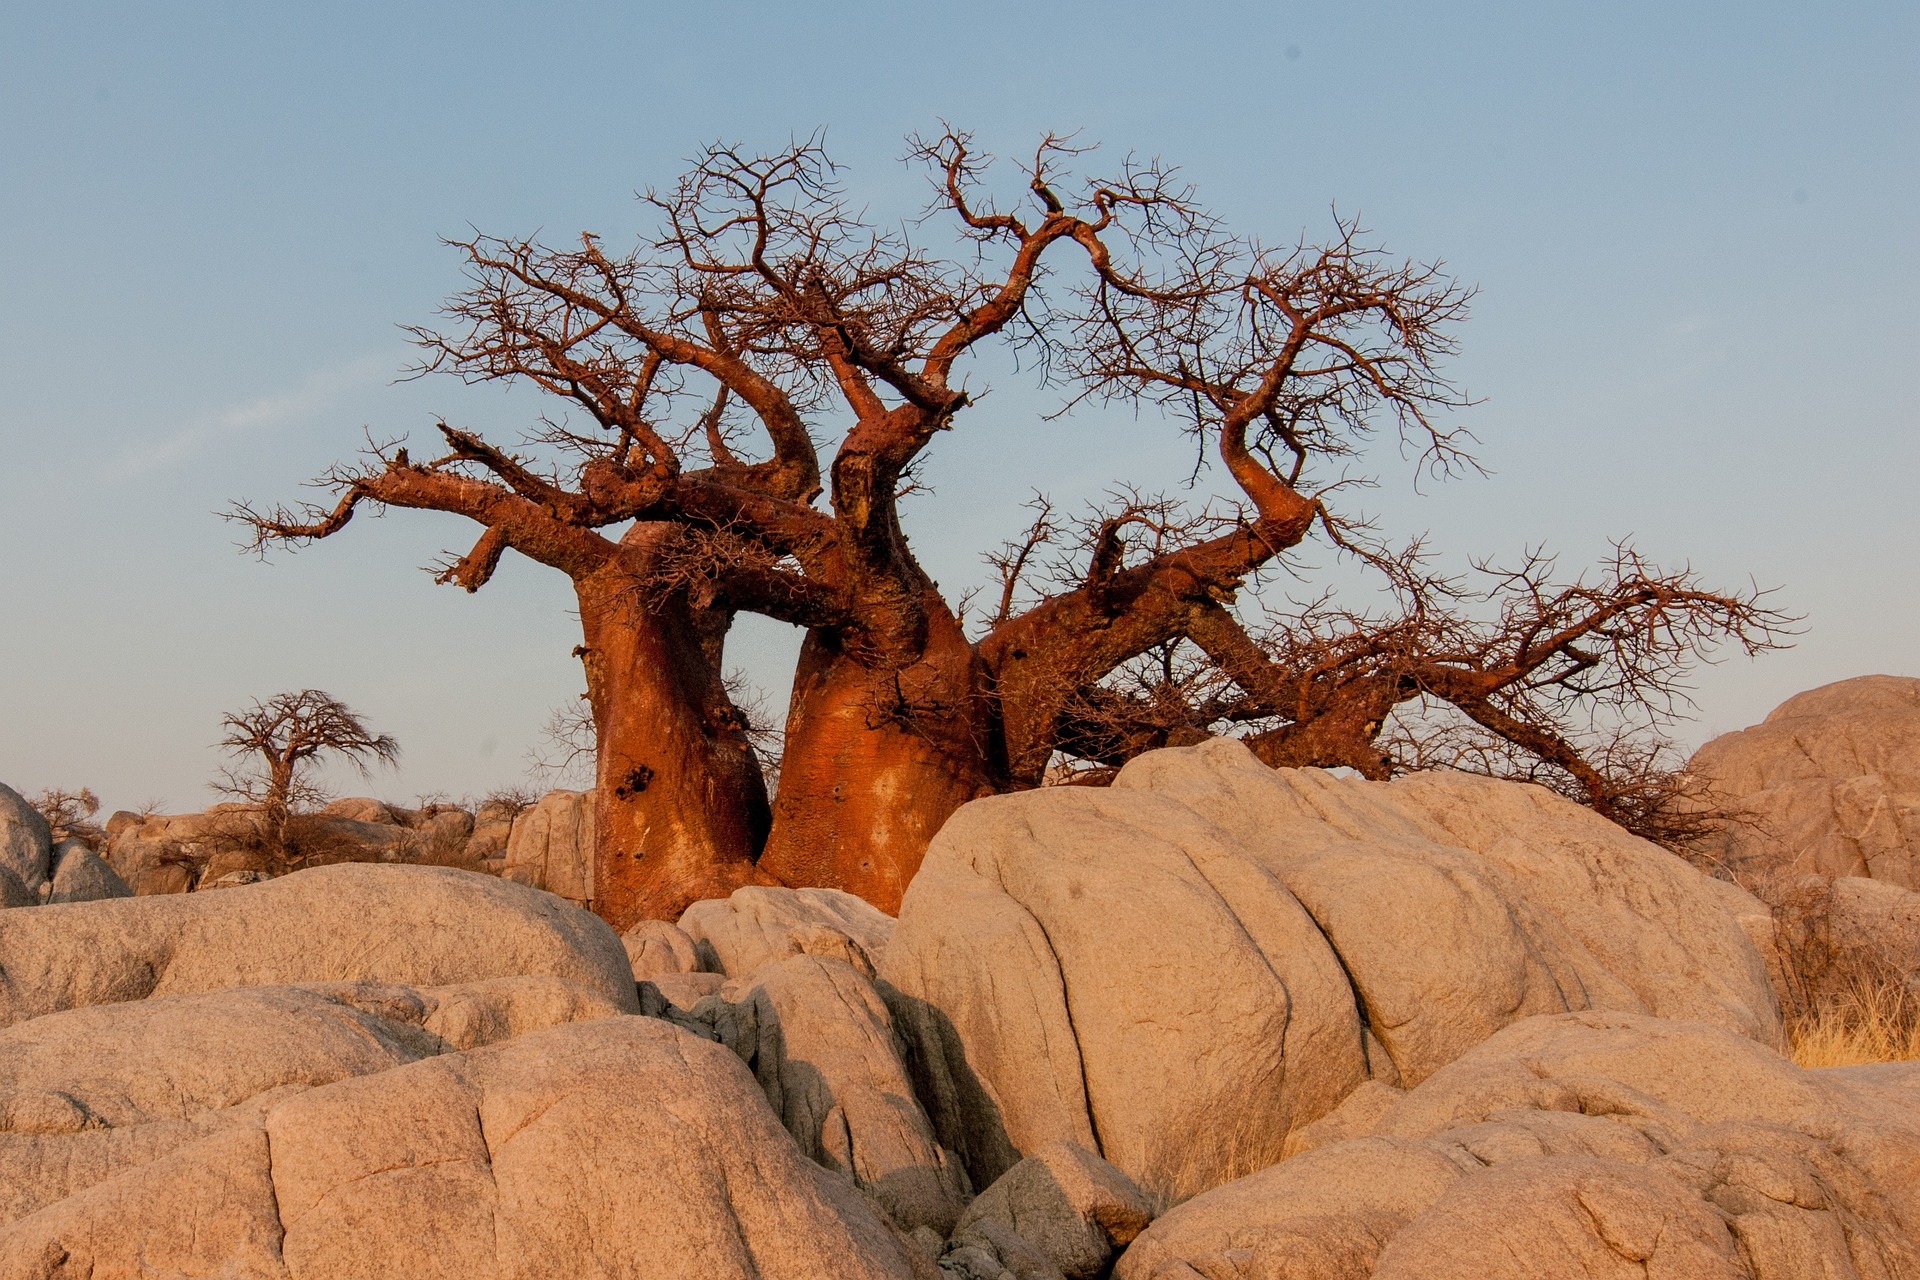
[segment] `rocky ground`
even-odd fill
[[[1920,975],[1920,896],[1898,871],[1916,864],[1920,682],[1872,678],[1801,695],[1762,725],[1702,749],[1720,779],[1795,816],[1737,834],[1701,869],[1537,788],[1441,773],[1382,783],[1266,768],[1226,740],[1142,756],[1109,789],[1057,788],[975,802],[940,832],[896,919],[833,890],[745,889],[619,936],[586,910],[590,806],[563,792],[520,814],[375,811],[360,801],[327,816],[379,854],[279,875],[215,862],[205,815],[115,823],[103,848],[61,847],[13,792],[0,791],[0,954],[0,1277],[946,1277],[964,1280],[1263,1280],[1360,1277],[1920,1277],[1920,1062],[1807,1070],[1782,1055],[1788,1021],[1845,971]]]

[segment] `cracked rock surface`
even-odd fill
[[[225,894],[171,894],[61,905],[0,915],[0,1026],[71,1008],[233,987],[316,981],[379,981],[434,987],[494,977],[546,974],[573,982],[631,1012],[638,1009],[629,960],[617,936],[603,921],[546,893],[484,875],[445,868],[346,863],[310,869],[245,888],[237,899]]]
[[[1403,1095],[1357,1099],[1298,1135],[1291,1159],[1196,1197],[1161,1217],[1121,1256],[1115,1280],[1439,1280],[1549,1276],[1706,1278],[1895,1277],[1920,1272],[1920,1110],[1912,1104],[1920,1063],[1893,1064],[1876,1072],[1803,1070],[1765,1047],[1717,1027],[1618,1013],[1584,1012],[1537,1017],[1512,1025]]]
[[[1698,749],[1687,770],[1711,785],[1716,803],[1743,813],[1743,819],[1724,825],[1713,853],[1748,877],[1816,875],[1881,879],[1910,890],[1920,890],[1920,679],[1873,674],[1806,691],[1782,703],[1758,725],[1719,736]]]
[[[1761,902],[1544,789],[1440,772],[1383,784],[1261,765],[1240,743],[1218,740],[1139,756],[1110,788],[1050,788],[973,802],[946,823],[908,891],[880,970],[935,1129],[982,1186],[1034,1151],[1063,1140],[1095,1152],[1165,1204],[1279,1161],[1289,1138],[1361,1087],[1415,1086],[1507,1026],[1536,1015],[1593,1009],[1697,1020],[1773,1044],[1782,1025],[1765,963],[1749,934],[1772,922]]]
[[[640,1017],[628,955],[607,925],[545,893],[464,873],[349,864],[212,894],[60,906],[10,913],[0,923],[0,991],[9,1020],[0,1030],[0,1278],[220,1277],[224,1280],[344,1280],[348,1277],[678,1277],[896,1280],[937,1275],[936,1266],[853,1181],[800,1152],[737,1053],[664,1019]],[[858,974],[838,962],[802,961],[839,970],[768,978],[825,1000],[821,1011],[764,1001],[800,1048],[808,1018],[858,1006],[886,1036],[885,1008]],[[863,1096],[857,1072],[841,1083],[849,1114],[915,1104],[892,1049],[898,1096]],[[783,1093],[807,1098],[802,1060],[782,1059]]]
[[[209,1132],[12,1222],[0,1237],[0,1276],[211,1276],[293,1280],[379,1276],[481,1280],[496,1277],[616,1277],[892,1280],[932,1274],[932,1266],[847,1183],[801,1157],[764,1103],[750,1073],[731,1053],[658,1019],[616,1016],[556,1026],[482,1049],[442,1055],[308,1089],[229,1117]]]

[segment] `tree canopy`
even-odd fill
[[[835,885],[892,909],[939,823],[967,799],[1108,769],[1139,751],[1211,732],[1238,732],[1272,765],[1348,765],[1372,777],[1436,761],[1539,775],[1610,816],[1655,829],[1665,801],[1654,738],[1690,664],[1721,642],[1754,651],[1780,643],[1788,621],[1755,590],[1717,593],[1624,547],[1598,574],[1557,583],[1544,556],[1455,578],[1430,571],[1423,547],[1387,548],[1340,503],[1368,438],[1397,435],[1421,471],[1442,477],[1473,465],[1460,415],[1469,402],[1443,371],[1471,294],[1437,265],[1393,258],[1345,219],[1323,240],[1270,244],[1225,228],[1169,166],[1134,159],[1092,176],[1086,149],[1050,135],[1024,163],[998,164],[952,128],[908,144],[931,184],[923,218],[887,226],[863,213],[817,138],[764,153],[708,147],[674,185],[645,193],[655,229],[633,249],[476,235],[455,241],[468,277],[438,325],[416,327],[424,371],[539,387],[565,406],[512,446],[442,422],[443,453],[421,462],[393,443],[324,476],[337,500],[308,510],[237,508],[260,548],[334,536],[366,505],[448,511],[480,526],[472,548],[438,566],[437,580],[477,591],[511,549],[569,575],[581,606],[583,660],[599,745],[597,909],[620,922],[749,882]],[[1079,522],[1042,505],[1028,534],[993,554],[995,607],[973,615],[934,584],[904,537],[899,502],[936,439],[966,448],[970,358],[1009,349],[1073,404],[1119,402],[1192,437],[1198,462],[1231,480],[1234,501],[1190,507],[1135,489]],[[721,664],[728,627],[745,611],[806,629],[773,797]],[[1292,612],[1256,608],[1261,575],[1311,537],[1369,566],[1397,606],[1381,615],[1318,600]]]

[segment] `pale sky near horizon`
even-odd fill
[[[948,118],[1008,154],[1052,129],[1175,163],[1235,229],[1277,242],[1327,231],[1331,207],[1357,214],[1395,253],[1439,259],[1480,290],[1451,371],[1483,403],[1463,415],[1489,476],[1420,487],[1390,449],[1365,504],[1401,535],[1427,530],[1452,564],[1545,542],[1575,569],[1625,535],[1663,563],[1689,562],[1712,582],[1773,584],[1807,628],[1793,651],[1702,671],[1688,743],[1750,723],[1797,690],[1869,671],[1920,676],[1920,419],[1912,391],[1920,326],[1920,9],[1910,4],[884,4],[826,0],[805,5],[76,4],[0,6],[0,779],[20,790],[91,785],[111,807],[205,805],[221,711],[286,688],[328,688],[403,743],[402,768],[344,789],[402,799],[518,783],[547,712],[581,689],[565,582],[513,557],[477,596],[434,585],[418,566],[472,538],[453,516],[400,512],[266,565],[240,555],[216,512],[233,499],[282,500],[372,434],[425,437],[440,414],[511,439],[543,406],[441,379],[391,381],[411,356],[398,325],[428,321],[461,279],[439,237],[477,228],[629,243],[645,226],[634,190],[671,181],[696,147],[715,138],[770,147],[822,127],[852,190],[889,218],[919,203],[900,139]],[[1119,481],[1171,489],[1186,475],[1187,447],[1164,422],[1112,412],[1040,422],[1053,397],[1005,371],[932,459],[933,493],[907,510],[917,552],[950,588],[980,577],[979,554],[1015,532],[1031,487],[1076,503]],[[739,636],[735,658],[782,705],[795,636],[765,623]]]

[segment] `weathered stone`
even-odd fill
[[[38,895],[26,887],[11,869],[0,866],[0,909],[37,906],[41,903]]]
[[[955,1225],[955,1239],[977,1223],[994,1222],[1028,1241],[1068,1280],[1090,1280],[1104,1273],[1111,1258],[1140,1234],[1154,1218],[1152,1202],[1122,1172],[1081,1145],[1057,1142],[1023,1159],[970,1203]]]
[[[412,836],[406,845],[411,860],[443,866],[453,860],[467,861],[466,852],[476,825],[474,815],[456,807],[442,807],[419,811],[408,825]]]
[[[513,821],[502,876],[552,893],[590,910],[593,898],[595,829],[594,793],[557,790],[549,792]]]
[[[628,1012],[602,993],[553,975],[524,974],[432,987],[415,987],[379,982],[309,983],[300,988],[374,1015],[398,1027],[418,1027],[432,1038],[437,1051],[472,1049],[498,1043],[551,1026],[614,1016]]]
[[[401,820],[389,805],[371,797],[348,797],[334,800],[323,807],[319,812],[324,815],[343,818],[365,823],[389,825],[402,825]]]
[[[126,1128],[157,1120],[177,1120],[236,1105],[275,1087],[293,1083],[314,1085],[402,1065],[439,1050],[436,1043],[320,992],[293,986],[264,986],[69,1009],[0,1029],[0,1110],[6,1130],[65,1133],[91,1128]],[[33,1124],[20,1123],[28,1110],[38,1115]],[[46,1100],[61,1101],[57,1114]]]
[[[1839,952],[1856,958],[1863,970],[1920,988],[1920,894],[1885,881],[1845,876],[1832,882],[1828,924],[1831,944]]]
[[[643,983],[643,987],[652,987],[666,1003],[686,1012],[691,1012],[704,1000],[717,995],[728,981],[724,975],[704,972],[657,974]]]
[[[465,849],[466,860],[472,863],[504,858],[517,810],[514,805],[500,801],[489,801],[481,804],[473,814],[474,824]]]
[[[1443,771],[1416,773],[1385,785],[1308,770],[1268,770],[1236,743],[1218,740],[1184,751],[1151,753],[1130,765],[1116,785],[1141,785],[1182,800],[1241,839],[1292,887],[1327,934],[1367,1007],[1370,1021],[1410,1084],[1519,1016],[1567,1009],[1609,1008],[1708,1021],[1770,1043],[1779,1035],[1779,1015],[1762,960],[1741,918],[1766,916],[1764,903],[1544,788]]]
[[[1856,877],[1805,876],[1790,884],[1773,884],[1775,927],[1772,973],[1783,1004],[1800,1017],[1818,1016],[1821,1010],[1855,1002],[1865,993],[1905,986],[1911,998],[1920,999],[1920,894],[1885,881]]]
[[[964,1155],[976,1183],[997,1178],[1027,1153],[1061,1140],[1095,1149],[1156,1195],[1187,1194],[1277,1160],[1285,1132],[1329,1109],[1366,1075],[1359,1016],[1334,954],[1295,898],[1221,831],[1178,802],[1139,790],[1060,788],[973,803],[949,820],[909,889],[885,965],[922,1090],[943,1141]],[[1202,1127],[1216,1136],[1203,1146],[1186,1137]]]
[[[0,1276],[45,1275],[55,1259],[72,1274],[238,1276],[309,1280],[375,1275],[481,1280],[534,1276],[645,1276],[666,1280],[902,1280],[934,1276],[933,1266],[868,1207],[855,1188],[803,1159],[782,1131],[745,1068],[730,1055],[656,1019],[613,1018],[536,1032],[494,1047],[435,1058],[301,1092],[266,1111],[19,1219],[0,1238]]]
[[[941,1262],[942,1272],[961,1280],[1065,1280],[1061,1272],[1040,1248],[996,1220],[979,1220],[956,1231]]]
[[[534,1029],[617,1014],[612,1004],[557,977],[516,977],[430,989],[371,983],[251,987],[74,1009],[0,1029],[0,1222],[10,1221],[175,1150],[231,1123],[257,1122],[265,1109],[291,1092],[412,1062],[428,1055],[488,1045]]]
[[[144,868],[133,883],[136,896],[148,896],[187,893],[194,889],[197,877],[193,868],[183,863],[166,861],[152,863]]]
[[[1327,1141],[1273,1167],[1195,1198],[1155,1222],[1119,1260],[1117,1280],[1164,1280],[1175,1276],[1386,1277],[1395,1280],[1582,1275],[1706,1277],[1893,1276],[1920,1266],[1920,1117],[1900,1085],[1872,1075],[1802,1070],[1766,1047],[1717,1027],[1620,1013],[1582,1012],[1532,1018],[1510,1026],[1408,1092],[1369,1102],[1367,1118],[1334,1116],[1299,1137]]]
[[[637,981],[651,979],[661,975],[691,973],[700,967],[695,941],[673,923],[657,920],[641,920],[632,926],[621,938],[630,960],[633,975]]]
[[[798,889],[746,886],[724,899],[697,900],[683,913],[678,926],[695,940],[702,967],[737,978],[748,977],[764,966],[800,954],[842,959],[871,977],[894,929],[893,919],[854,895],[832,889],[810,888]]]
[[[960,809],[936,838],[908,893],[882,969],[920,1090],[943,1143],[961,1153],[976,1183],[1000,1176],[1023,1155],[1060,1140],[1094,1149],[1156,1197],[1174,1201],[1281,1159],[1289,1132],[1321,1118],[1365,1079],[1413,1085],[1507,1025],[1536,1013],[1595,1007],[1703,1018],[1770,1043],[1780,1034],[1779,1008],[1741,916],[1765,911],[1755,900],[1541,789],[1452,774],[1382,785],[1308,770],[1270,770],[1230,740],[1140,756],[1110,789],[1054,788],[979,801]]]
[[[409,856],[419,843],[419,834],[401,823],[371,822],[340,816],[317,815],[309,817],[296,817],[292,843],[312,848],[314,852],[309,861],[313,864],[327,864],[343,861],[401,862],[414,860]]]
[[[805,1155],[857,1182],[906,1230],[925,1225],[947,1233],[965,1204],[970,1190],[958,1164],[939,1144],[913,1092],[887,1008],[865,977],[840,960],[800,956],[761,968],[751,979],[730,984],[726,993],[751,1006],[756,1033],[750,1062],[770,1102]]]
[[[111,835],[101,856],[139,893],[142,879],[148,872],[167,865],[182,865],[196,870],[217,850],[258,844],[260,821],[258,810],[244,806],[216,806],[201,813],[143,816]]]
[[[69,840],[56,847],[57,855],[48,903],[86,902],[133,896],[132,890],[112,868],[81,842]]]
[[[19,794],[4,784],[0,784],[0,868],[9,871],[29,890],[36,891],[48,877],[51,845],[51,833],[45,818]]]
[[[1746,877],[1761,881],[1812,874],[1879,879],[1920,891],[1920,679],[1873,674],[1806,691],[1779,705],[1761,724],[1715,738],[1695,753],[1687,769],[1710,786],[1713,802],[1738,815],[1723,827],[1707,852]]]
[[[1188,1280],[1194,1276],[1232,1280],[1368,1280],[1385,1244],[1410,1221],[1426,1211],[1466,1172],[1457,1158],[1423,1143],[1408,1140],[1368,1138],[1310,1152],[1212,1190],[1169,1211],[1149,1226],[1121,1257],[1115,1269],[1116,1280]]]
[[[1515,1161],[1455,1183],[1432,1207],[1396,1234],[1381,1252],[1372,1274],[1377,1280],[1530,1280],[1545,1276],[1640,1276],[1698,1280],[1743,1280],[1750,1275],[1740,1244],[1719,1211],[1666,1169],[1575,1157],[1546,1157]],[[1820,1274],[1819,1270],[1772,1271],[1759,1272],[1783,1277]],[[1847,1264],[1844,1246],[1823,1261]]]
[[[223,849],[210,854],[201,865],[193,887],[196,891],[254,883],[271,878],[275,861],[263,847],[236,849]]]
[[[431,986],[526,974],[547,974],[568,979],[629,1011],[637,1009],[633,982],[619,938],[601,921],[548,895],[485,876],[450,869],[349,863],[314,869],[220,893],[68,904],[56,909],[0,915],[0,1026],[79,1006],[230,987],[305,981],[381,981]]]

